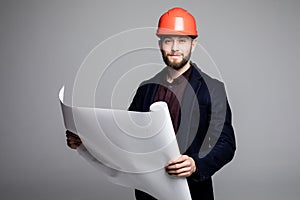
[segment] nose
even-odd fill
[[[173,40],[172,44],[171,49],[173,52],[176,51],[178,51],[178,45],[176,40]]]

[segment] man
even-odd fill
[[[130,111],[138,111],[142,112],[149,111],[150,106],[153,102],[160,101],[164,101],[167,103],[179,146],[182,155],[176,159],[166,163],[166,171],[170,176],[177,177],[186,177],[190,188],[192,199],[210,200],[214,200],[211,176],[233,158],[235,150],[235,139],[233,129],[231,123],[231,113],[223,84],[205,74],[190,60],[191,54],[196,46],[196,39],[198,35],[195,20],[193,16],[185,10],[181,8],[173,8],[162,15],[158,23],[157,35],[160,39],[159,44],[164,62],[167,66],[160,72],[152,78],[142,83],[138,89],[129,108]],[[70,147],[76,149],[81,143],[80,138],[74,134],[67,132],[67,140]],[[137,200],[150,200],[155,198],[142,191],[136,190],[135,195]]]

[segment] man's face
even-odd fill
[[[193,39],[187,36],[163,36],[159,42],[160,47],[162,54],[163,59],[166,65],[173,68],[173,69],[178,70],[185,66],[189,61],[191,56],[192,49],[194,48],[196,44],[196,40],[191,40]]]

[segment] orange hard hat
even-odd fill
[[[198,35],[195,18],[187,11],[181,8],[172,8],[162,15],[159,20],[157,32],[156,34],[159,36],[164,35],[186,35],[194,37],[197,37]]]

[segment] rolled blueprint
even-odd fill
[[[167,174],[165,170],[165,166],[170,160],[178,158],[180,154],[167,105],[165,102],[157,102],[151,105],[150,112],[137,112],[121,110],[68,106],[63,102],[64,90],[63,86],[59,93],[59,97],[66,129],[78,134],[81,139],[83,144],[78,149],[79,154],[86,160],[101,171],[106,176],[108,180],[116,184],[138,189],[146,192],[160,200],[167,200],[171,199],[178,200],[191,200],[190,194],[187,182],[185,178],[172,177]]]

